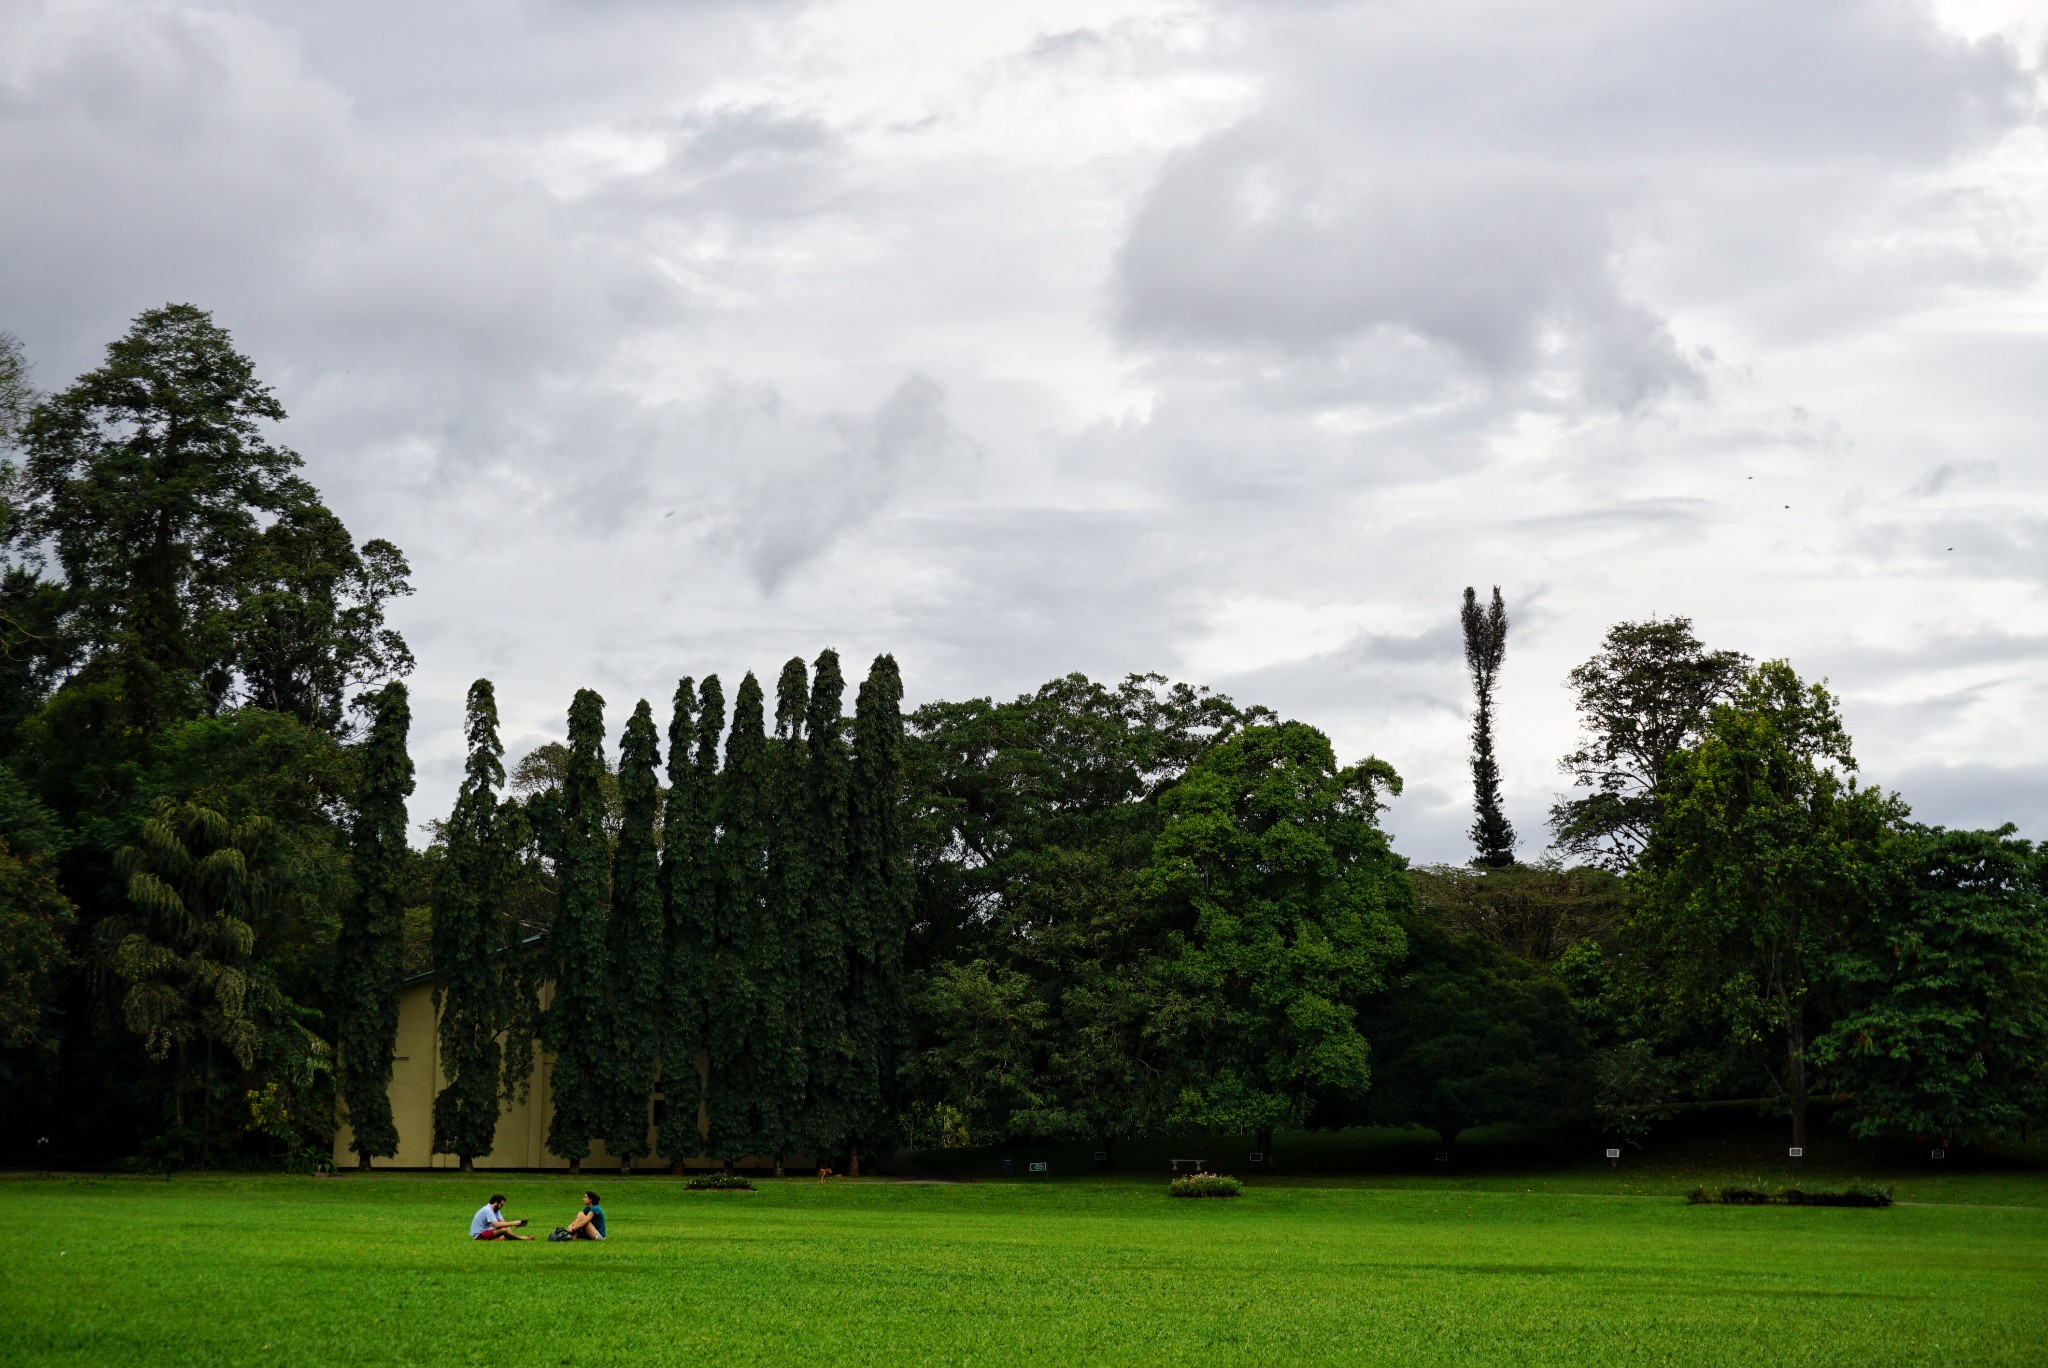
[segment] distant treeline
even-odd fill
[[[1732,1103],[1787,1114],[1797,1144],[1816,1110],[1856,1133],[1972,1143],[2041,1123],[2048,1106],[2048,859],[2012,831],[1956,832],[1914,824],[1899,797],[1861,783],[1834,698],[1788,665],[1706,648],[1683,618],[1619,623],[1570,679],[1583,724],[1544,864],[1523,864],[1500,801],[1491,695],[1508,656],[1506,603],[1467,591],[1461,616],[1475,695],[1473,864],[1413,869],[1393,851],[1379,819],[1402,781],[1382,760],[1344,764],[1315,727],[1150,674],[1109,685],[1070,675],[1019,699],[928,703],[905,718],[896,661],[877,657],[847,714],[837,654],[785,665],[772,700],[752,673],[727,697],[715,675],[675,686],[664,731],[646,700],[608,738],[602,698],[585,689],[570,703],[566,738],[505,766],[490,682],[469,691],[465,781],[425,850],[408,843],[410,653],[383,610],[411,587],[397,547],[354,540],[266,430],[284,414],[225,333],[195,308],[146,312],[97,369],[50,396],[33,392],[17,345],[0,346],[6,573],[0,581],[0,1080],[11,1092],[0,1151],[256,1164],[310,1162],[331,1144],[339,1095],[362,1153],[394,1152],[386,1093],[401,980],[432,969],[448,1085],[433,1109],[437,1151],[476,1158],[542,1049],[555,1057],[549,1149],[573,1161],[591,1153],[860,1156],[897,1145],[1084,1138],[1111,1164],[1120,1139],[1193,1131],[1251,1132],[1263,1156],[1277,1127],[1421,1123],[1445,1138],[1489,1121],[1591,1126],[1632,1138],[1684,1108]]]

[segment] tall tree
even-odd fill
[[[1973,1143],[2048,1122],[2048,897],[2044,897],[2039,853],[2008,826],[1991,832],[1909,827],[1895,843],[1902,876],[1895,896],[1874,902],[1848,923],[1842,947],[1832,958],[1828,973],[1846,1008],[1814,1043],[1814,1056],[1836,1099],[1836,1113],[1858,1136],[1901,1135]]]
[[[1133,675],[1112,687],[1072,674],[1015,700],[926,704],[913,715],[907,747],[916,893],[912,975],[921,1039],[911,1072],[921,1105],[962,1109],[975,1136],[1071,1138],[1092,1141],[1102,1167],[1113,1167],[1117,1140],[1159,1131],[1178,1104],[1178,1043],[1170,1038],[1183,998],[1170,976],[1169,910],[1141,889],[1163,819],[1162,802],[1201,755],[1248,720],[1271,719],[1264,708],[1241,709],[1223,696],[1151,675]]]
[[[493,1150],[498,1120],[501,1052],[498,1037],[508,1018],[506,988],[500,968],[507,855],[504,829],[511,815],[503,810],[497,795],[505,780],[494,687],[488,679],[473,682],[466,699],[467,757],[464,778],[444,834],[446,854],[432,891],[432,946],[441,1071],[448,1081],[435,1098],[433,1151],[456,1154],[464,1171]]]
[[[1608,631],[1599,653],[1573,670],[1566,680],[1575,697],[1583,732],[1578,748],[1563,758],[1560,765],[1587,794],[1555,803],[1548,817],[1559,849],[1619,872],[1632,866],[1646,844],[1656,820],[1657,801],[1671,756],[1698,740],[1713,706],[1726,700],[1748,670],[1750,659],[1735,651],[1708,651],[1693,633],[1690,619],[1675,617],[1617,624]]]
[[[801,657],[786,661],[778,680],[774,735],[768,744],[766,783],[766,880],[756,942],[750,958],[757,1005],[757,1045],[754,1053],[757,1154],[779,1156],[799,1150],[808,1074],[803,1027],[802,943],[811,878],[808,758],[804,729],[809,700],[809,678]]]
[[[715,852],[715,794],[719,737],[724,727],[724,702],[718,677],[706,676],[700,695],[687,677],[677,684],[669,736],[668,776],[670,788],[665,809],[662,876],[667,927],[665,944],[667,963],[661,1067],[664,1106],[658,1141],[659,1152],[677,1167],[704,1148],[704,1071],[708,1066],[708,973],[715,951],[715,908],[712,868]]]
[[[1499,770],[1494,751],[1493,728],[1494,691],[1504,658],[1509,622],[1499,586],[1494,586],[1490,605],[1482,608],[1472,587],[1465,588],[1461,617],[1465,657],[1475,696],[1471,765],[1476,819],[1469,833],[1475,847],[1475,865],[1504,868],[1514,862],[1515,833],[1501,805]]]
[[[557,859],[560,889],[554,928],[555,993],[545,1016],[543,1040],[556,1056],[550,1078],[554,1110],[546,1142],[549,1151],[568,1160],[574,1173],[606,1129],[613,1056],[607,990],[610,851],[606,828],[603,698],[584,688],[576,693],[568,713],[569,759],[562,789],[561,852]]]
[[[760,1126],[757,1089],[760,1077],[761,1011],[754,959],[762,938],[767,854],[767,745],[763,690],[750,671],[737,689],[718,788],[718,834],[714,868],[715,939],[709,1000],[708,1153],[730,1164],[755,1152]]]
[[[1187,1003],[1182,1031],[1202,1070],[1183,1092],[1182,1110],[1188,1123],[1256,1131],[1260,1153],[1270,1155],[1274,1127],[1302,1124],[1322,1093],[1362,1093],[1372,1080],[1369,1043],[1356,1025],[1356,1004],[1381,987],[1384,972],[1406,948],[1396,916],[1408,908],[1409,886],[1378,822],[1383,792],[1399,793],[1399,776],[1376,758],[1340,768],[1326,737],[1303,723],[1248,726],[1207,752],[1162,800],[1166,821],[1147,874],[1150,891],[1178,911],[1180,953],[1172,971]]]
[[[1783,1065],[1772,1072],[1790,1117],[1793,1146],[1805,1144],[1809,1098],[1809,1001],[1821,969],[1847,924],[1888,893],[1887,838],[1905,812],[1898,800],[1848,777],[1856,764],[1834,700],[1822,685],[1805,685],[1784,661],[1770,661],[1750,673],[1729,704],[1714,707],[1699,745],[1670,757],[1659,820],[1643,862],[1632,928],[1665,953],[1672,972],[1671,992],[1711,1005],[1730,1038],[1741,1041],[1780,1040]]]
[[[349,1114],[353,1146],[361,1167],[368,1168],[373,1156],[395,1156],[399,1144],[388,1093],[397,1034],[408,859],[406,799],[414,789],[414,769],[406,748],[410,717],[405,685],[394,681],[366,699],[372,720],[360,756],[360,780],[351,843],[354,892],[346,906],[337,947],[336,1002],[340,1091]]]
[[[913,902],[907,826],[901,676],[893,655],[877,656],[856,695],[849,801],[848,845],[849,903],[854,915],[849,953],[847,1025],[851,1056],[848,1116],[849,1172],[858,1173],[860,1151],[878,1146],[886,1137],[896,1095],[898,1068],[910,1045],[903,970]]]
[[[658,740],[649,703],[641,699],[623,731],[618,776],[622,819],[615,852],[611,919],[611,984],[614,997],[612,1029],[616,1055],[612,1110],[605,1132],[606,1148],[626,1168],[649,1153],[650,1107],[657,1079],[663,986],[665,918],[656,830],[660,797],[656,768],[659,762]]]
[[[805,828],[807,878],[801,922],[796,940],[800,956],[797,1000],[806,1070],[804,1107],[797,1147],[814,1156],[837,1155],[850,1133],[849,1099],[852,1046],[847,1030],[848,943],[853,920],[849,889],[849,789],[851,757],[843,714],[844,681],[837,652],[827,649],[816,658],[805,720],[805,786],[809,807]]]
[[[318,724],[338,723],[340,694],[350,685],[409,668],[402,641],[382,627],[382,603],[404,589],[405,561],[388,543],[370,543],[359,554],[297,470],[302,460],[264,435],[264,424],[283,419],[284,411],[224,330],[192,305],[173,305],[143,313],[98,368],[36,406],[26,426],[13,543],[33,555],[46,545],[55,553],[67,588],[67,629],[84,654],[83,670],[119,680],[122,723],[145,736],[169,720],[229,702],[243,680]]]

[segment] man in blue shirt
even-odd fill
[[[474,1240],[529,1240],[533,1237],[516,1234],[515,1230],[528,1224],[524,1219],[507,1221],[501,1218],[507,1198],[502,1194],[493,1194],[487,1203],[474,1214],[470,1226],[470,1238]]]
[[[594,1191],[586,1191],[584,1195],[585,1203],[580,1213],[566,1229],[573,1239],[606,1240],[606,1229],[605,1214],[599,1202],[599,1195]]]

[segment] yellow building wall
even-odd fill
[[[432,1153],[432,1100],[448,1081],[441,1069],[431,980],[409,983],[401,989],[399,1021],[389,1095],[399,1143],[396,1156],[373,1159],[373,1168],[459,1168],[458,1156]],[[552,1111],[551,1092],[552,1056],[537,1048],[534,1073],[525,1099],[503,1107],[490,1156],[478,1156],[473,1163],[477,1169],[567,1169],[568,1161],[545,1150],[545,1138]],[[345,1105],[338,1105],[339,1120],[332,1153],[337,1167],[350,1168],[357,1166]],[[617,1168],[618,1163],[598,1141],[584,1163],[584,1168]],[[671,1160],[657,1154],[636,1162],[643,1167],[667,1167]],[[710,1158],[692,1155],[687,1162],[709,1166]],[[793,1158],[787,1162],[793,1167],[807,1162]],[[650,1111],[650,1144],[653,1139]]]

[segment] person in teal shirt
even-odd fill
[[[606,1218],[597,1192],[587,1190],[584,1194],[584,1205],[578,1215],[566,1229],[573,1239],[606,1240]]]

